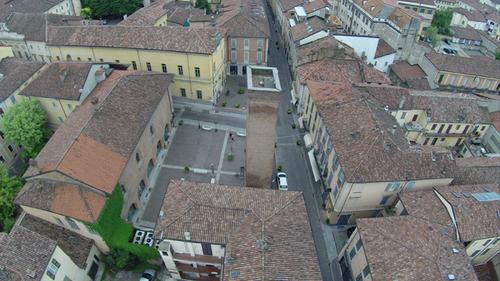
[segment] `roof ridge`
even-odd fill
[[[59,170],[59,167],[65,158],[68,153],[72,148],[81,136],[84,130],[92,118],[93,114],[93,112],[90,117],[80,129],[77,135],[73,140],[71,144],[64,153],[61,158],[56,165],[52,170],[54,171]],[[110,76],[108,76],[109,82],[113,82],[113,86],[108,90],[110,91],[106,91],[106,95],[102,101],[98,106],[102,106],[102,104],[109,96],[123,76],[119,75],[118,77],[114,78]],[[102,82],[105,84],[106,80]],[[96,111],[95,107],[93,110]],[[107,144],[106,147],[108,147]]]
[[[296,201],[299,197],[299,196],[303,196],[303,192],[299,192],[299,193],[293,196],[289,201],[285,203],[279,208],[275,208],[274,212],[273,213],[263,220],[263,224],[267,221],[274,217],[275,216],[284,209],[288,207],[292,202]]]
[[[83,200],[82,200],[90,215],[93,220],[97,219],[92,211],[92,209],[88,203],[87,200],[87,196],[86,198],[85,194],[81,188],[78,188],[78,191],[80,195]]]
[[[193,30],[197,37],[201,42],[201,43],[204,47],[205,48],[209,49],[208,48],[208,47],[205,42],[201,37],[199,34],[197,29],[195,28],[191,29]]]

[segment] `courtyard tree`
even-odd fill
[[[92,17],[95,19],[108,18],[120,18],[124,15],[129,15],[133,13],[137,10],[142,6],[142,0],[87,0],[81,0],[83,9],[88,8],[90,9]]]
[[[24,100],[12,106],[8,107],[0,123],[0,127],[7,141],[23,147],[24,156],[35,158],[43,147],[46,141],[48,136],[46,127],[48,118],[47,114],[42,107],[39,101],[35,100],[32,101]]]
[[[434,26],[432,26],[427,29],[427,36],[431,41],[432,46],[435,47],[437,44],[439,40],[438,33],[438,29]]]
[[[13,177],[9,176],[8,171],[6,167],[0,164],[0,231],[9,232],[14,224],[13,211],[14,213],[14,204],[13,202],[17,194],[21,188],[23,183],[19,177]]]
[[[431,26],[433,26],[437,28],[437,32],[440,34],[447,35],[452,35],[451,30],[449,29],[451,22],[453,14],[453,11],[450,9],[446,9],[444,10],[436,10],[433,17],[431,24]]]
[[[208,0],[196,0],[195,7],[195,8],[204,9],[205,9],[206,13],[209,14],[211,13],[211,8],[209,3]]]
[[[80,12],[80,16],[84,18],[85,19],[91,19],[92,15],[92,11],[90,7],[86,7],[82,8]]]

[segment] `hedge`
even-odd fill
[[[118,185],[107,200],[105,205],[96,223],[92,224],[91,227],[98,232],[110,248],[125,250],[137,256],[141,262],[145,262],[151,259],[156,259],[160,257],[159,252],[154,248],[144,245],[130,243],[129,241],[133,234],[133,226],[130,224],[125,222],[121,217],[121,212],[123,204],[123,194],[120,187]]]

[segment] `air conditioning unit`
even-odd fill
[[[153,245],[155,241],[153,232],[147,232],[145,236],[145,238],[143,244],[145,245],[149,245],[147,246],[153,247]]]
[[[155,248],[158,249],[159,247],[160,242],[161,244],[161,240],[157,239],[155,244]]]
[[[144,231],[139,230],[138,229],[135,233],[133,240],[133,243],[136,244],[142,244],[143,241],[146,234]]]

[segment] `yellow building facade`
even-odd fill
[[[174,75],[174,79],[169,89],[170,93],[174,96],[178,96],[197,100],[211,101],[215,102],[222,91],[223,86],[225,82],[225,64],[224,60],[225,48],[225,41],[220,39],[220,44],[212,54],[198,54],[194,53],[157,50],[152,50],[125,48],[96,47],[76,46],[49,46],[49,51],[54,61],[88,61],[127,64],[129,70],[152,71],[170,73]]]

